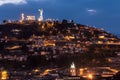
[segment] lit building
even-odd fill
[[[99,36],[100,39],[104,39],[106,37],[104,36]]]
[[[27,16],[26,20],[35,20],[35,16]]]
[[[70,72],[71,76],[76,76],[76,71],[75,64],[73,62],[70,67]]]
[[[43,21],[43,9],[39,9],[38,11],[40,12],[40,18],[39,16],[38,21]]]
[[[8,78],[8,72],[6,71],[2,71],[1,74],[1,79],[0,80],[7,80]]]

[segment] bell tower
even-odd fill
[[[73,62],[70,67],[70,72],[71,76],[76,76],[76,71],[75,64]]]

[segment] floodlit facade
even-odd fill
[[[26,20],[35,20],[35,16],[27,16]]]

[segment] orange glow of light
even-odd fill
[[[93,79],[93,75],[92,74],[88,74],[88,76],[87,77],[92,80]]]
[[[104,36],[99,36],[100,39],[104,39],[106,37]]]
[[[8,72],[6,71],[2,71],[1,74],[1,80],[6,80],[8,77]]]

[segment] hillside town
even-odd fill
[[[40,16],[37,21],[35,17],[36,16],[27,16],[27,18],[26,19],[23,12],[21,15],[21,19],[17,21],[14,21],[4,20],[2,25],[1,23],[0,26],[0,70],[9,70],[8,75],[11,75],[11,77],[5,77],[9,80],[62,80],[104,80],[100,78],[110,78],[109,80],[115,76],[119,72],[120,68],[120,64],[116,63],[118,62],[116,61],[120,61],[118,57],[120,54],[120,38],[111,33],[107,32],[103,29],[92,26],[84,25],[76,23],[72,20],[69,21],[64,19],[61,21],[49,19],[45,20],[43,20],[43,11],[44,10],[40,9]],[[91,70],[95,71],[99,71],[100,70],[104,72],[94,74],[95,76],[99,75],[100,79],[93,79],[93,75],[91,74],[87,75],[88,71],[90,73]],[[3,71],[4,72],[2,73],[7,75],[7,72]],[[4,76],[2,80],[6,80],[4,78]],[[23,77],[20,76],[25,76]],[[108,79],[103,79],[106,80]]]

